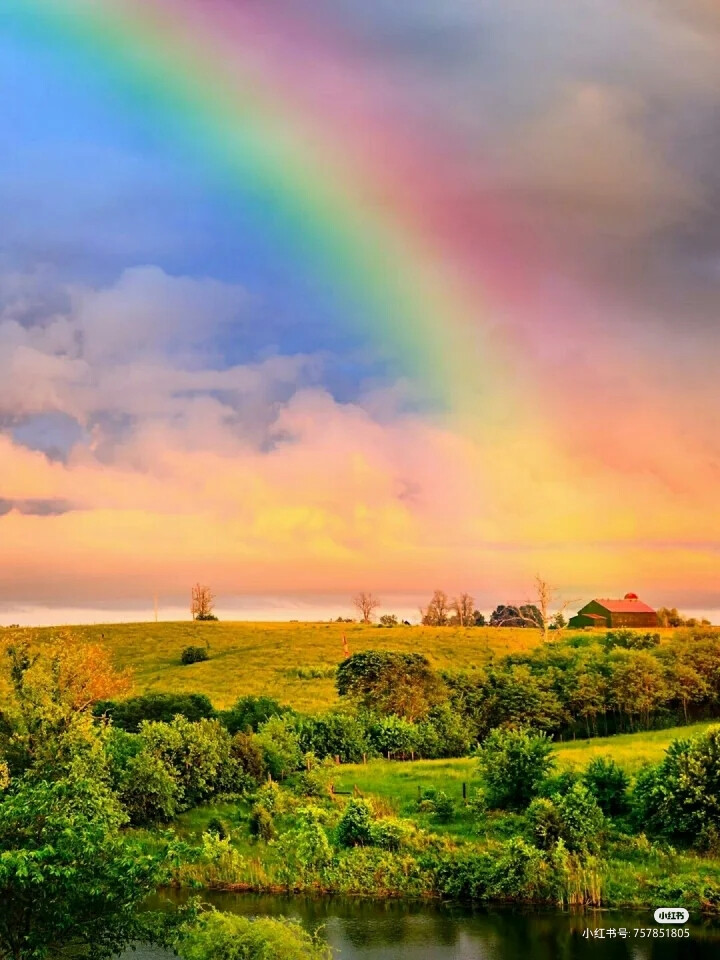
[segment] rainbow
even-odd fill
[[[70,56],[80,72],[113,84],[134,106],[208,165],[229,191],[241,189],[256,199],[255,221],[271,242],[354,308],[347,312],[410,375],[421,379],[430,396],[458,417],[500,429],[529,413],[533,403],[513,388],[513,352],[528,333],[527,316],[542,325],[540,298],[541,263],[507,209],[500,210],[489,195],[468,202],[469,171],[461,168],[449,129],[432,135],[387,112],[388,92],[346,40],[326,28],[310,31],[282,4],[271,12],[265,3],[236,4],[223,0],[5,0],[4,17],[10,25]]]

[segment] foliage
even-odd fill
[[[628,796],[629,778],[612,757],[593,757],[583,774],[583,782],[594,797],[603,813],[609,816],[617,816],[626,812],[628,804]]]
[[[177,781],[181,807],[186,808],[197,805],[229,785],[226,778],[230,772],[230,736],[217,720],[203,719],[193,723],[180,715],[169,723],[151,721],[141,723],[139,736],[143,744],[143,749],[166,765]]]
[[[294,717],[286,715],[272,717],[262,724],[257,735],[257,742],[263,751],[264,759],[267,768],[274,778],[281,779],[301,768],[302,754],[299,737]]]
[[[188,665],[209,660],[209,653],[207,648],[198,646],[189,646],[184,648],[181,654],[181,664]]]
[[[227,826],[221,818],[217,817],[212,817],[208,822],[206,829],[207,833],[216,835],[221,840],[229,839],[230,833]]]
[[[368,736],[367,717],[337,710],[300,718],[297,726],[301,750],[305,752],[311,752],[320,757],[338,757],[343,762],[359,762],[366,755],[372,752],[373,748]]]
[[[337,671],[336,683],[339,695],[352,698],[365,707],[383,714],[393,714],[410,721],[424,718],[433,707],[445,699],[446,693],[443,681],[433,669],[425,656],[415,653],[398,653],[386,651],[368,651],[353,655],[341,663]]]
[[[27,777],[19,779],[0,801],[0,954],[20,960],[55,956],[58,943],[82,956],[109,957],[122,950],[137,934],[136,908],[159,880],[158,858],[141,852],[119,832],[125,818],[118,803],[105,785],[88,779],[68,777],[50,782]]]
[[[238,771],[246,777],[250,785],[259,784],[266,775],[266,767],[263,748],[257,737],[252,733],[237,732],[233,737],[230,744],[230,755]]]
[[[330,949],[305,932],[296,921],[263,917],[252,919],[232,914],[212,911],[202,915],[194,922],[183,927],[175,945],[176,951],[183,960],[331,960]]]
[[[338,844],[342,847],[365,846],[372,844],[373,808],[369,802],[360,798],[353,798],[347,804],[337,828],[336,836]]]
[[[488,789],[488,801],[491,806],[510,809],[524,809],[537,792],[543,779],[553,767],[554,761],[551,755],[552,745],[545,734],[523,729],[498,729],[493,731],[477,750],[480,773]]]
[[[215,717],[215,711],[209,698],[205,694],[191,693],[151,693],[119,701],[103,700],[96,704],[93,711],[96,716],[106,716],[111,718],[114,726],[132,733],[137,733],[141,722],[147,720],[171,722],[176,715],[181,715],[191,721]]]
[[[370,719],[368,733],[372,749],[378,753],[389,758],[399,756],[403,758],[411,756],[419,747],[419,728],[411,722],[401,717],[394,715],[378,716]]]
[[[390,614],[384,614],[379,618],[379,622],[380,626],[388,628],[398,626],[398,619],[396,615]]]
[[[168,821],[173,817],[181,806],[183,791],[174,771],[163,758],[143,748],[139,753],[129,758],[125,767],[120,775],[118,786],[118,797],[129,816],[132,823],[138,825],[160,821]]]
[[[249,821],[249,828],[251,836],[261,839],[267,842],[274,838],[276,833],[273,815],[270,809],[261,803],[256,803],[252,808]]]
[[[675,739],[667,749],[664,759],[658,766],[647,768],[639,773],[633,793],[633,804],[637,822],[658,833],[688,841],[692,841],[710,828],[720,829],[720,726],[710,728],[705,734],[691,740]]]
[[[276,700],[268,696],[256,696],[248,695],[238,698],[231,708],[220,715],[221,720],[230,733],[245,732],[249,730],[257,732],[260,726],[272,717],[279,716],[292,712],[288,707],[284,707]]]

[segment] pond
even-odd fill
[[[720,957],[720,925],[695,919],[688,924],[689,938],[663,939],[635,936],[635,930],[654,928],[665,931],[669,928],[655,923],[650,911],[571,913],[549,910],[527,910],[496,908],[474,909],[450,905],[397,901],[379,901],[339,898],[319,899],[205,892],[202,897],[218,909],[250,916],[263,914],[296,918],[311,932],[320,927],[341,960],[577,960],[703,960]],[[161,951],[143,948],[126,955],[137,960],[159,960],[169,956]],[[584,930],[604,928],[604,939],[587,939]],[[628,934],[624,939],[619,932],[624,929]]]

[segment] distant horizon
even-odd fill
[[[147,606],[135,604],[122,607],[106,605],[96,606],[61,606],[19,605],[14,607],[0,606],[0,627],[16,625],[23,627],[65,627],[156,622],[152,602]],[[305,623],[328,623],[340,617],[360,620],[348,598],[339,598],[335,604],[315,604],[311,601],[288,603],[287,598],[274,598],[274,604],[269,599],[265,605],[218,604],[214,611],[221,622],[286,623],[294,621]],[[395,603],[389,596],[387,602],[382,604],[375,619],[384,613],[395,614],[399,620],[407,620],[412,624],[419,624],[419,602],[413,606],[406,598]],[[177,603],[159,604],[157,623],[193,622],[188,606],[184,607]],[[656,606],[677,607],[685,618],[709,619],[713,625],[720,623],[720,608],[691,609],[669,603]],[[567,608],[564,615],[568,618],[593,597],[589,597],[578,604]],[[477,603],[476,608],[488,618],[495,607]],[[425,606],[430,596],[423,597]]]

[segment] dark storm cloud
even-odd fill
[[[14,499],[0,498],[0,517],[14,510],[21,514],[28,516],[47,517],[53,517],[63,515],[78,508],[66,500],[55,498],[38,498]]]

